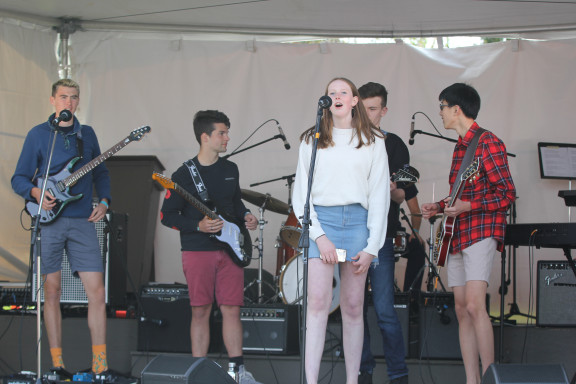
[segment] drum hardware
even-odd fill
[[[303,263],[301,255],[301,252],[300,252],[282,266],[279,282],[280,291],[279,296],[285,304],[302,304],[303,280]],[[339,308],[340,298],[340,285],[339,264],[335,264],[334,271],[332,298],[329,313],[332,313]]]
[[[259,237],[260,238],[256,239],[258,252],[258,275],[256,279],[252,280],[249,284],[244,287],[244,292],[252,286],[252,285],[257,284],[258,286],[258,298],[257,300],[259,304],[262,304],[264,299],[262,290],[263,276],[262,278],[263,264],[263,243],[264,226],[268,223],[264,219],[264,214],[266,207],[268,204],[268,200],[272,198],[270,194],[265,194],[262,202],[259,208],[260,216],[258,223],[259,223]],[[275,297],[271,298],[275,300]]]
[[[288,215],[290,212],[290,205],[272,197],[270,194],[262,194],[262,193],[245,189],[241,189],[241,198],[253,204],[262,208],[262,209],[271,211],[276,213]]]
[[[251,184],[250,187],[254,187],[259,185],[281,180],[286,180],[286,185],[288,188],[288,205],[276,199],[270,205],[270,209],[277,213],[288,214],[289,216],[287,221],[282,223],[280,233],[276,241],[275,248],[277,248],[277,254],[276,277],[279,279],[281,268],[285,266],[290,259],[295,256],[298,247],[298,243],[300,235],[300,226],[297,219],[291,209],[291,196],[292,186],[294,182],[295,174],[291,174],[277,178]],[[247,190],[242,190],[242,198],[254,204],[260,204],[262,200],[262,194]]]
[[[436,290],[436,281],[440,284],[442,291],[447,292],[442,282],[436,266],[433,261],[434,248],[435,244],[434,239],[435,239],[434,232],[434,222],[438,219],[443,217],[443,214],[438,214],[429,218],[428,220],[430,224],[430,236],[427,242],[429,247],[428,260],[428,270],[427,291],[432,292]],[[407,223],[413,233],[415,233],[410,221],[407,217],[405,211],[400,207],[400,211],[403,220]],[[413,281],[418,281],[419,276],[425,272],[426,265],[424,264]],[[409,214],[412,216],[422,216],[422,214]],[[409,288],[412,290],[413,286]]]

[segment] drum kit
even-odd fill
[[[258,303],[268,303],[279,299],[286,304],[298,304],[302,303],[303,281],[303,261],[301,256],[302,252],[299,246],[299,240],[302,232],[302,228],[290,205],[269,195],[246,189],[241,189],[241,195],[242,199],[259,207],[260,216],[259,223],[260,236],[257,243],[259,253],[258,278],[250,282],[245,286],[244,291],[256,284],[258,285]],[[267,223],[264,219],[264,214],[266,210],[283,215],[287,215],[287,219],[282,224],[275,244],[277,260],[275,275],[274,297],[268,298],[262,296],[262,284],[269,284],[262,280],[263,242],[263,233],[264,227]],[[339,306],[340,279],[338,264],[334,268],[333,291],[330,313],[334,312]],[[281,178],[288,180],[289,191],[295,174]]]

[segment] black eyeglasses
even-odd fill
[[[446,104],[440,104],[439,106],[441,111],[442,111],[444,107],[450,107],[450,105]]]

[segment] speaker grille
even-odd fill
[[[111,228],[102,220],[94,224],[96,229],[101,251],[102,261],[104,265],[105,291],[105,299],[107,304],[122,305],[126,291],[126,286],[125,269],[123,264],[120,259],[125,259],[126,255],[126,237],[127,215],[118,213],[109,213],[106,215]],[[66,251],[64,249],[63,255],[61,274],[61,303],[88,304],[88,299],[80,278],[73,276]],[[36,273],[34,273],[32,294],[34,302],[36,299]],[[41,286],[40,293],[41,301],[44,302],[44,292]],[[114,260],[110,260],[110,253],[116,256]],[[111,272],[115,277],[109,282]],[[116,239],[111,239],[111,233],[114,233]],[[109,292],[109,288],[113,288],[115,292]],[[115,264],[112,269],[109,263]]]
[[[73,275],[68,258],[67,252],[64,249],[63,254],[61,277],[61,303],[88,303],[88,299],[80,278]],[[103,265],[106,266],[108,259],[108,252],[104,255],[103,250],[108,248],[109,243],[107,234],[104,230],[106,225],[103,219],[95,224],[96,229],[101,251]],[[108,272],[106,267],[105,269],[105,291],[106,302],[108,302]],[[36,273],[34,273],[33,288],[33,300],[36,300]],[[42,286],[40,292],[41,301],[44,302],[44,291]],[[107,214],[108,219],[111,217]]]
[[[537,325],[542,326],[576,326],[576,278],[570,266],[567,261],[541,261],[538,261],[538,269],[537,278],[538,282],[537,291],[537,309],[536,316]]]

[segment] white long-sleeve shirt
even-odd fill
[[[357,149],[358,140],[353,129],[343,129],[333,128],[332,134],[334,146],[317,150],[311,194],[310,215],[311,220],[310,233],[310,238],[314,240],[325,233],[318,221],[313,205],[328,206],[335,206],[355,204],[360,204],[368,210],[367,226],[369,230],[369,237],[364,251],[376,256],[384,243],[387,229],[387,217],[390,201],[390,190],[388,162],[384,139],[376,137],[376,142]],[[307,189],[312,149],[312,139],[310,143],[302,142],[299,149],[299,158],[294,186],[292,201],[294,212],[297,218],[303,215]]]

